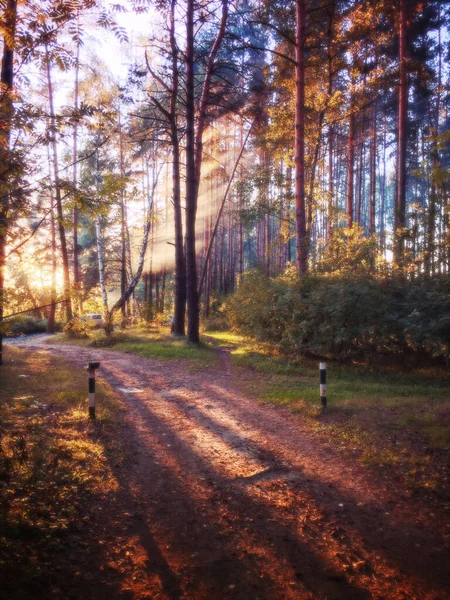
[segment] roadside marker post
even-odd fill
[[[96,418],[95,409],[95,372],[100,366],[100,362],[89,362],[88,369],[88,380],[89,402],[89,416],[92,420]]]
[[[326,363],[322,362],[321,362],[319,366],[320,372],[320,396],[322,407],[326,408],[327,404],[326,380]]]

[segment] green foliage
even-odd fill
[[[89,338],[88,333],[93,327],[92,323],[87,320],[75,317],[64,326],[63,331],[68,337],[73,338]]]
[[[317,272],[322,273],[340,273],[355,272],[372,273],[377,265],[380,261],[379,250],[375,236],[367,237],[364,229],[358,224],[354,224],[351,229],[341,228],[335,229],[321,260],[317,267]]]
[[[38,318],[31,316],[18,316],[8,320],[3,324],[4,328],[4,333],[8,336],[26,335],[36,333],[41,333],[46,332],[47,326],[47,319]]]
[[[301,280],[290,268],[281,276],[271,279],[258,272],[246,273],[242,284],[237,292],[226,301],[224,308],[231,327],[243,334],[268,343],[286,353],[310,353],[343,359],[361,356],[371,358],[379,354],[399,355],[405,353],[418,353],[431,357],[450,357],[450,282],[443,278],[430,279],[425,277],[408,281],[373,274],[355,264],[350,269],[342,269],[340,274],[310,276]]]
[[[405,297],[404,306],[405,310],[402,319],[409,345],[415,350],[424,352],[432,356],[450,356],[450,278],[444,277],[424,278],[414,281],[408,286]]]

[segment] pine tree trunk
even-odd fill
[[[160,300],[159,311],[160,313],[164,313],[165,305],[165,296],[166,276],[166,270],[164,267],[161,274],[161,283]]]
[[[328,242],[331,239],[334,222],[334,206],[333,208],[334,195],[333,152],[333,130],[331,125],[329,125],[328,132],[328,194],[327,217],[327,222],[326,237]]]
[[[120,288],[121,292],[121,296],[123,296],[127,287],[127,238],[126,215],[125,198],[123,188],[120,193],[120,212],[121,234],[121,283]],[[123,179],[124,176],[124,165],[123,148],[122,131],[120,107],[119,110],[118,118],[119,130],[119,150],[120,174]],[[126,318],[126,305],[124,304],[121,309],[123,322]]]
[[[180,145],[179,147],[177,112],[179,85],[178,47],[175,35],[175,18],[176,0],[172,0],[170,16],[170,37],[173,77],[170,101],[170,130],[172,150],[172,182],[174,214],[175,254],[175,278],[174,301],[174,313],[172,329],[172,333],[177,336],[185,336],[186,298],[186,267],[183,240],[183,226],[181,202]]]
[[[194,70],[194,18],[195,4],[194,0],[187,0],[186,7],[186,51],[185,56],[186,78],[186,105],[185,109],[186,131],[186,229],[185,242],[186,264],[186,291],[188,322],[187,331],[188,342],[199,343],[199,298],[197,286],[197,273],[195,239],[195,227],[203,150],[203,135],[206,124],[206,113],[210,96],[211,84],[215,59],[224,35],[228,16],[228,0],[222,0],[222,16],[218,32],[208,57],[205,68],[201,96],[199,102],[197,121],[197,125],[195,129],[195,112],[194,95],[195,91]]]
[[[104,252],[102,232],[101,227],[100,216],[98,214],[95,221],[96,229],[97,253],[98,260],[99,280],[102,297],[103,309],[103,313],[105,317],[107,316],[109,311],[108,306],[108,302],[105,278]]]
[[[395,208],[394,231],[394,261],[401,268],[403,264],[405,246],[404,229],[406,225],[406,151],[407,129],[407,107],[408,93],[407,70],[407,0],[400,0],[399,5],[400,28],[399,37],[399,92],[398,115],[397,150],[397,187]]]
[[[8,0],[5,15],[4,29],[9,35],[3,39],[3,50],[1,70],[1,78],[2,90],[0,104],[0,156],[5,165],[10,161],[10,142],[12,122],[14,108],[11,96],[14,79],[13,63],[14,59],[14,44],[17,14],[17,0]],[[0,365],[3,365],[3,339],[1,327],[4,314],[4,305],[7,231],[8,233],[10,203],[8,182],[9,176],[7,171],[2,174],[0,181]]]
[[[73,193],[74,197],[73,214],[73,284],[77,294],[76,305],[76,309],[79,313],[82,309],[81,296],[81,278],[79,258],[78,233],[78,207],[76,198],[78,182],[77,178],[78,172],[78,114],[76,114],[73,133],[73,151],[72,155],[73,163]],[[80,42],[78,39],[76,48],[75,71],[74,102],[75,114],[78,113],[79,105],[79,69],[80,47]]]
[[[307,254],[308,243],[307,239],[306,230],[305,193],[305,172],[304,157],[305,147],[304,136],[305,108],[304,104],[305,82],[304,48],[305,42],[305,0],[296,0],[296,82],[295,113],[295,199],[296,221],[296,264],[299,274],[305,275],[308,269]]]
[[[56,252],[56,234],[53,204],[53,197],[51,197],[51,207],[50,211],[51,223],[51,240],[52,262],[51,296],[51,305],[49,309],[47,324],[47,333],[51,334],[55,333],[55,324],[56,302],[56,271],[57,267]]]
[[[50,299],[51,305],[49,308],[47,323],[47,333],[51,334],[55,333],[56,296],[57,292],[56,287],[57,253],[56,240],[56,231],[54,213],[54,201],[53,186],[50,184],[50,222],[51,244],[52,268],[51,288]],[[47,147],[47,155],[50,183],[52,180],[52,162],[49,145]]]
[[[375,103],[373,108],[372,121],[372,132],[370,148],[370,182],[369,215],[369,231],[371,235],[375,235],[376,200],[377,156],[377,104]]]
[[[334,196],[333,163],[333,126],[330,121],[328,124],[328,198],[327,209],[326,236],[327,243],[331,238],[333,226],[334,214],[333,206]],[[335,7],[335,2],[332,0],[330,8],[330,17],[328,22],[327,35],[327,56],[328,78],[328,86],[327,93],[329,103],[333,95],[333,55],[332,51],[333,35],[333,30]]]
[[[71,321],[72,317],[70,276],[69,257],[67,246],[62,205],[61,186],[59,172],[58,152],[56,134],[56,124],[54,106],[53,88],[52,84],[49,53],[46,45],[46,66],[50,113],[51,133],[51,137],[53,153],[54,181],[55,196],[60,243],[63,268],[63,275],[65,302],[65,316],[67,321]]]
[[[349,127],[348,138],[348,156],[347,179],[347,197],[346,206],[347,228],[351,228],[353,224],[353,212],[354,190],[354,155],[355,133],[355,123],[354,104],[352,100],[350,103]]]
[[[195,158],[195,131],[194,78],[194,0],[187,0],[187,9],[186,20],[187,24],[186,33],[187,38],[185,63],[186,69],[186,228],[185,241],[186,263],[186,288],[187,310],[187,340],[194,343],[199,343],[199,308],[197,286],[197,274],[195,240],[195,226],[197,207],[197,180]]]

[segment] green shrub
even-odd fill
[[[440,277],[428,278],[424,277],[413,281],[408,287],[405,297],[405,310],[402,316],[402,321],[409,344],[414,350],[428,354],[435,357],[444,357],[448,359],[450,355],[450,281],[448,277]]]
[[[225,302],[224,307],[231,327],[243,334],[271,344],[284,352],[305,352],[342,358],[361,356],[369,357],[378,354],[398,355],[407,352],[420,352],[432,357],[448,357],[450,346],[450,282],[446,279],[417,279],[408,281],[396,276],[378,276],[365,269],[352,269],[335,274],[314,275],[300,279],[292,268],[273,280],[258,272],[246,273],[239,290]]]
[[[88,332],[93,329],[92,323],[88,320],[75,317],[66,324],[63,329],[63,332],[67,334],[68,337],[77,338],[89,338]]]
[[[5,329],[4,333],[8,336],[28,335],[35,333],[42,333],[46,332],[47,326],[47,319],[35,318],[37,317],[19,315],[19,316],[9,319],[4,323]]]

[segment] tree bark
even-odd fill
[[[80,41],[78,38],[76,48],[75,71],[74,101],[75,119],[73,134],[73,194],[74,198],[73,213],[73,285],[77,293],[76,306],[77,311],[82,311],[81,294],[81,279],[79,259],[78,234],[78,217],[77,192],[78,182],[77,178],[78,172],[78,167],[77,163],[78,155],[78,120],[79,98],[79,69],[80,47]],[[78,25],[78,15],[77,17],[77,27]]]
[[[104,254],[103,237],[102,237],[100,217],[98,214],[95,221],[96,229],[97,253],[98,260],[99,280],[102,297],[103,309],[103,313],[105,317],[108,315],[108,302],[106,286],[105,277]]]
[[[354,104],[352,100],[350,103],[349,127],[348,138],[348,155],[347,178],[347,197],[346,206],[347,228],[351,228],[353,224],[353,211],[354,189],[354,155],[355,151],[354,147],[355,139],[355,123]]]
[[[172,153],[172,176],[175,238],[175,283],[174,314],[172,331],[173,335],[185,336],[186,299],[186,267],[183,243],[183,226],[181,202],[180,149],[177,116],[177,108],[179,81],[178,62],[178,48],[175,36],[175,16],[176,0],[172,0],[170,18],[170,38],[173,76],[170,101],[170,122]]]
[[[305,83],[304,79],[305,75],[304,53],[305,37],[305,0],[296,0],[296,82],[295,113],[295,200],[296,222],[296,266],[300,275],[305,275],[308,270],[307,253],[308,243],[306,229],[305,196],[305,166],[304,161],[305,149],[304,136],[305,114],[304,97],[305,89]]]
[[[371,235],[375,235],[376,227],[375,221],[376,215],[376,181],[377,173],[376,175],[377,165],[377,106],[375,101],[373,108],[372,121],[372,131],[370,149],[370,187],[369,210],[369,231]]]
[[[65,294],[65,316],[67,321],[72,320],[72,311],[70,293],[71,293],[70,284],[70,275],[69,258],[67,246],[62,205],[61,187],[59,173],[58,152],[56,134],[56,123],[54,107],[53,87],[51,78],[50,59],[47,44],[46,46],[46,65],[50,115],[51,139],[53,154],[54,182],[55,196],[59,236],[60,238],[61,254],[63,266],[64,296]]]
[[[125,293],[127,284],[127,238],[126,213],[124,191],[122,187],[120,194],[121,245],[121,296]],[[119,151],[120,173],[122,179],[124,176],[124,166],[123,147],[122,132],[120,108],[118,117],[119,121]],[[121,309],[123,322],[126,318],[126,305],[124,304]]]
[[[186,291],[188,320],[187,333],[188,342],[198,343],[200,339],[199,334],[199,299],[197,285],[197,272],[195,240],[196,242],[195,227],[203,150],[203,135],[206,124],[207,106],[209,99],[215,59],[225,33],[225,28],[228,16],[228,0],[222,0],[222,15],[218,33],[212,47],[207,60],[198,111],[197,124],[195,128],[194,75],[194,17],[195,5],[194,0],[187,0],[186,19],[186,51],[185,56],[186,78],[186,225],[185,243],[186,263]]]
[[[14,80],[13,64],[14,60],[14,52],[13,41],[15,37],[17,14],[17,0],[8,0],[5,15],[5,28],[9,35],[3,39],[3,50],[1,70],[1,81],[2,87],[0,99],[0,156],[4,164],[10,163],[10,139],[14,109],[11,96]],[[8,184],[9,175],[8,168],[2,166],[0,178],[0,365],[3,365],[3,346],[2,325],[4,312],[5,292],[6,249],[9,218],[10,202]]]
[[[397,184],[395,209],[394,228],[394,261],[401,269],[403,266],[405,244],[404,229],[406,225],[406,156],[407,122],[408,86],[407,77],[407,9],[406,0],[400,0],[399,5],[400,28],[399,35],[399,92],[398,115],[397,148]]]

